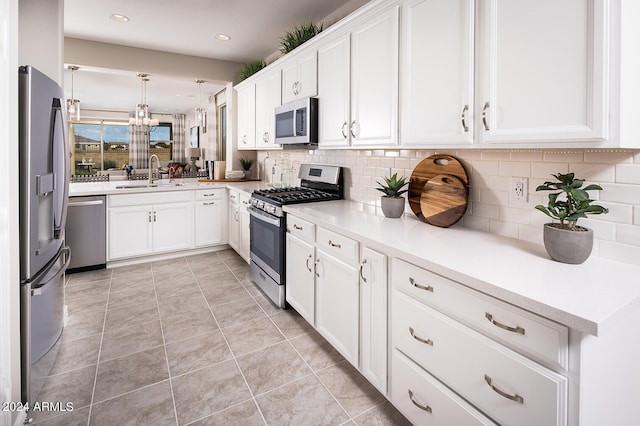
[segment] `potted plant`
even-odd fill
[[[239,161],[244,172],[244,178],[247,179],[251,177],[251,168],[254,163],[254,159],[246,159],[242,156],[239,160]]]
[[[552,175],[557,181],[547,181],[537,187],[535,191],[556,191],[549,194],[547,207],[538,204],[534,207],[554,219],[559,220],[559,223],[545,223],[543,233],[545,248],[552,259],[560,262],[572,264],[581,264],[589,257],[593,246],[593,230],[577,225],[578,218],[586,218],[588,214],[608,214],[608,209],[598,205],[592,204],[594,200],[590,199],[587,191],[594,190],[603,190],[599,185],[592,184],[582,188],[584,180],[575,178],[573,173]]]
[[[400,196],[408,191],[407,189],[403,189],[408,183],[404,177],[398,178],[396,172],[390,177],[383,177],[385,183],[377,182],[379,186],[377,189],[385,194],[381,198],[381,204],[382,210],[385,216],[391,218],[398,218],[403,215],[405,207],[405,198]]]
[[[283,35],[280,40],[281,49],[279,50],[284,54],[289,53],[297,47],[321,32],[323,29],[323,24],[318,25],[313,22],[310,22],[294,27]]]

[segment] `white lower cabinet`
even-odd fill
[[[226,239],[225,234],[227,219],[226,189],[213,189],[211,190],[199,190],[195,192],[195,246],[200,247],[224,243]]]
[[[228,219],[229,223],[228,230],[228,243],[248,264],[250,261],[250,216],[247,208],[249,205],[250,194],[230,189],[228,203]]]
[[[387,389],[387,256],[363,246],[359,242],[315,225],[289,214],[287,218],[287,267],[286,301],[317,329],[320,334],[350,362],[377,388],[386,395]]]
[[[108,261],[172,251],[186,250],[193,246],[193,191],[177,191],[173,192],[146,194],[130,194],[109,196],[108,221]]]

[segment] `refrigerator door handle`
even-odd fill
[[[31,296],[38,296],[44,294],[48,289],[50,287],[55,284],[58,277],[67,270],[71,260],[70,249],[68,246],[64,246],[61,250],[61,255],[66,255],[65,263],[48,282],[48,283],[39,287],[33,288],[31,290]]]
[[[53,113],[52,127],[50,132],[51,142],[53,149],[53,155],[55,180],[54,215],[54,238],[58,239],[62,238],[62,232],[66,222],[68,202],[68,192],[70,177],[69,165],[70,161],[69,154],[69,149],[66,136],[66,119],[60,98],[54,98],[52,105],[52,115]]]

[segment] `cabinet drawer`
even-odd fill
[[[219,188],[221,189],[217,189],[199,190],[195,191],[195,197],[196,201],[205,201],[213,199],[222,199],[225,194],[227,190]]]
[[[112,195],[108,196],[109,207],[114,207],[140,205],[165,204],[176,202],[188,202],[193,201],[193,191],[173,191],[169,192],[164,192],[144,193],[117,195]]]
[[[567,416],[567,379],[461,324],[400,292],[393,291],[392,314],[393,345],[482,411],[501,424],[536,425],[565,425]]]
[[[287,215],[286,224],[287,222],[287,232],[305,241],[312,243],[314,242],[315,232],[315,225],[307,221],[291,215]]]
[[[343,261],[351,264],[355,264],[359,262],[359,246],[358,242],[349,238],[320,227],[318,226],[316,238],[316,247],[330,254]]]
[[[490,297],[436,274],[398,259],[393,259],[393,287],[398,290],[419,300],[435,308],[512,347],[536,358],[549,367],[567,369],[568,365],[568,329],[564,326]]]
[[[476,425],[497,425],[495,423],[478,411],[424,370],[397,350],[393,350],[392,362],[391,395],[392,404],[401,411],[413,424],[420,425],[446,426],[453,425],[467,426]]]
[[[241,194],[237,191],[231,190],[230,189],[228,198],[230,203],[235,204],[239,203],[240,195]]]

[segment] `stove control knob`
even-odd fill
[[[272,205],[268,206],[268,212],[272,214],[275,214],[276,213],[276,209],[275,206],[270,206]]]

